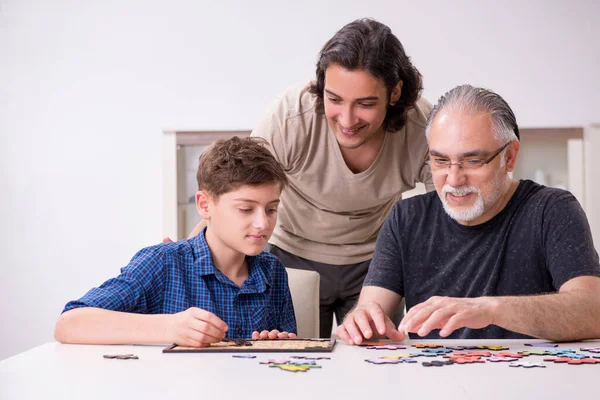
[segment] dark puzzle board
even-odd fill
[[[207,347],[200,348],[179,346],[175,344],[167,348],[163,349],[163,353],[273,353],[284,352],[288,353],[299,352],[332,352],[336,342],[335,339],[261,339],[257,340],[246,340],[242,343],[238,341],[230,341],[214,343]]]

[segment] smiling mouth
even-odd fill
[[[343,134],[347,136],[353,136],[355,135],[365,127],[367,125],[365,125],[350,129],[344,128],[340,125],[338,125],[341,132]]]

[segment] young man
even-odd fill
[[[348,344],[358,344],[375,335],[385,335],[395,340],[404,340],[406,331],[418,337],[434,338],[491,339],[536,337],[560,341],[573,341],[600,337],[600,265],[585,214],[574,196],[566,191],[542,186],[528,180],[515,181],[508,174],[514,170],[520,146],[518,129],[514,113],[502,98],[489,90],[464,85],[455,88],[443,96],[433,110],[427,126],[431,166],[436,192],[397,202],[378,237],[374,257],[357,305],[336,332]],[[406,300],[408,312],[397,329],[388,317],[403,296]]]
[[[339,324],[356,302],[373,253],[378,232],[394,203],[402,197],[402,193],[415,187],[416,182],[425,182],[432,191],[430,168],[425,163],[427,152],[425,125],[432,105],[420,96],[422,85],[421,76],[406,54],[401,43],[386,25],[369,19],[361,19],[344,26],[324,46],[320,53],[316,70],[316,81],[305,87],[288,89],[269,109],[251,135],[266,138],[273,155],[283,166],[290,184],[283,191],[278,223],[271,239],[271,251],[289,268],[314,270],[320,274],[320,337],[330,337],[334,314]]]
[[[208,225],[196,236],[186,240],[149,247],[138,252],[117,278],[111,278],[98,288],[93,288],[80,299],[68,303],[56,325],[55,337],[59,342],[96,344],[175,343],[185,346],[203,346],[228,338],[295,338],[296,324],[285,269],[276,257],[262,251],[275,227],[280,194],[287,181],[284,171],[258,138],[235,138],[218,141],[201,155],[197,175],[199,190],[196,194],[197,210]]]

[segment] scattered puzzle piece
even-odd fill
[[[468,352],[459,352],[457,353],[444,355],[444,358],[449,358],[457,356],[460,357],[490,357],[492,354],[488,351],[470,351]]]
[[[365,341],[360,344],[358,344],[356,345],[360,347],[377,346],[383,346],[388,344],[390,344],[385,342],[379,341]]]
[[[437,355],[441,355],[445,354],[452,353],[452,350],[448,349],[438,349],[426,348],[421,351],[424,353],[432,353]]]
[[[434,360],[430,362],[424,361],[426,362],[422,362],[422,365],[425,367],[440,367],[454,364],[454,362],[449,360],[444,361]]]
[[[501,357],[506,357],[519,358],[519,359],[525,356],[524,354],[507,352],[500,352],[495,354],[495,355]]]
[[[485,363],[485,360],[483,359],[479,356],[457,356],[453,355],[446,358],[450,359],[449,360],[457,364],[466,364],[481,363]]]
[[[512,367],[534,368],[538,367],[541,368],[547,368],[545,367],[547,366],[542,363],[532,363],[520,361],[518,362],[513,362],[509,363],[509,366]]]
[[[411,353],[410,356],[413,357],[437,357],[438,355],[439,354],[431,353],[427,353],[421,352],[423,353]]]
[[[558,347],[558,344],[552,343],[548,343],[544,342],[546,343],[525,343],[525,346],[536,347],[548,347],[553,348]]]
[[[497,356],[492,356],[488,358],[487,357],[487,361],[494,362],[510,362],[517,361],[520,359],[517,357]]]
[[[269,359],[265,361],[260,361],[260,364],[287,364],[292,360],[289,358],[283,358],[279,359]]]
[[[401,359],[412,358],[415,356],[411,354],[406,354],[408,355],[391,355],[381,356],[377,358],[386,359]]]
[[[484,345],[482,346],[477,346],[478,349],[489,350],[496,351],[505,350],[509,350],[509,348],[499,345]]]
[[[400,345],[395,345],[387,344],[385,345],[367,346],[367,349],[384,350],[395,350],[406,349],[406,346]]]
[[[331,360],[331,358],[330,357],[320,356],[315,357],[307,356],[291,356],[290,358],[294,359],[313,360]]]
[[[317,368],[321,368],[321,366],[317,365],[310,365],[300,364],[296,365],[290,364],[270,364],[269,367],[279,368],[279,369],[292,372],[305,372],[309,370],[310,369]]]
[[[257,358],[256,357],[255,355],[247,354],[242,354],[238,355],[232,355],[233,358],[251,359]]]
[[[579,349],[581,350],[579,351],[585,351],[593,353],[600,353],[600,347],[583,347]]]
[[[477,346],[446,346],[447,349],[459,351],[470,350],[475,350],[479,347]]]
[[[552,362],[557,363],[565,363],[570,365],[593,364],[600,364],[600,360],[593,358],[583,358],[583,359],[567,357],[552,357],[548,358],[544,358],[544,361]]]
[[[419,349],[426,348],[432,349],[437,348],[442,348],[445,346],[438,344],[415,344],[411,346]]]
[[[365,362],[378,365],[391,364],[412,363],[417,363],[417,361],[411,358],[391,359],[382,358],[378,358],[376,359],[365,359]]]
[[[124,354],[122,355],[103,355],[104,358],[109,359],[127,360],[128,359],[139,359],[139,357],[133,354]]]

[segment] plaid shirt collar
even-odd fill
[[[249,277],[243,284],[241,288],[241,293],[261,293],[265,291],[267,286],[272,286],[272,275],[270,265],[265,260],[264,256],[265,252],[263,252],[257,256],[246,256],[249,267]],[[212,260],[212,255],[205,238],[206,226],[201,232],[190,240],[192,246],[196,255],[194,263],[194,272],[201,276],[208,275],[214,275],[225,283],[234,284],[221,271],[216,268]]]

